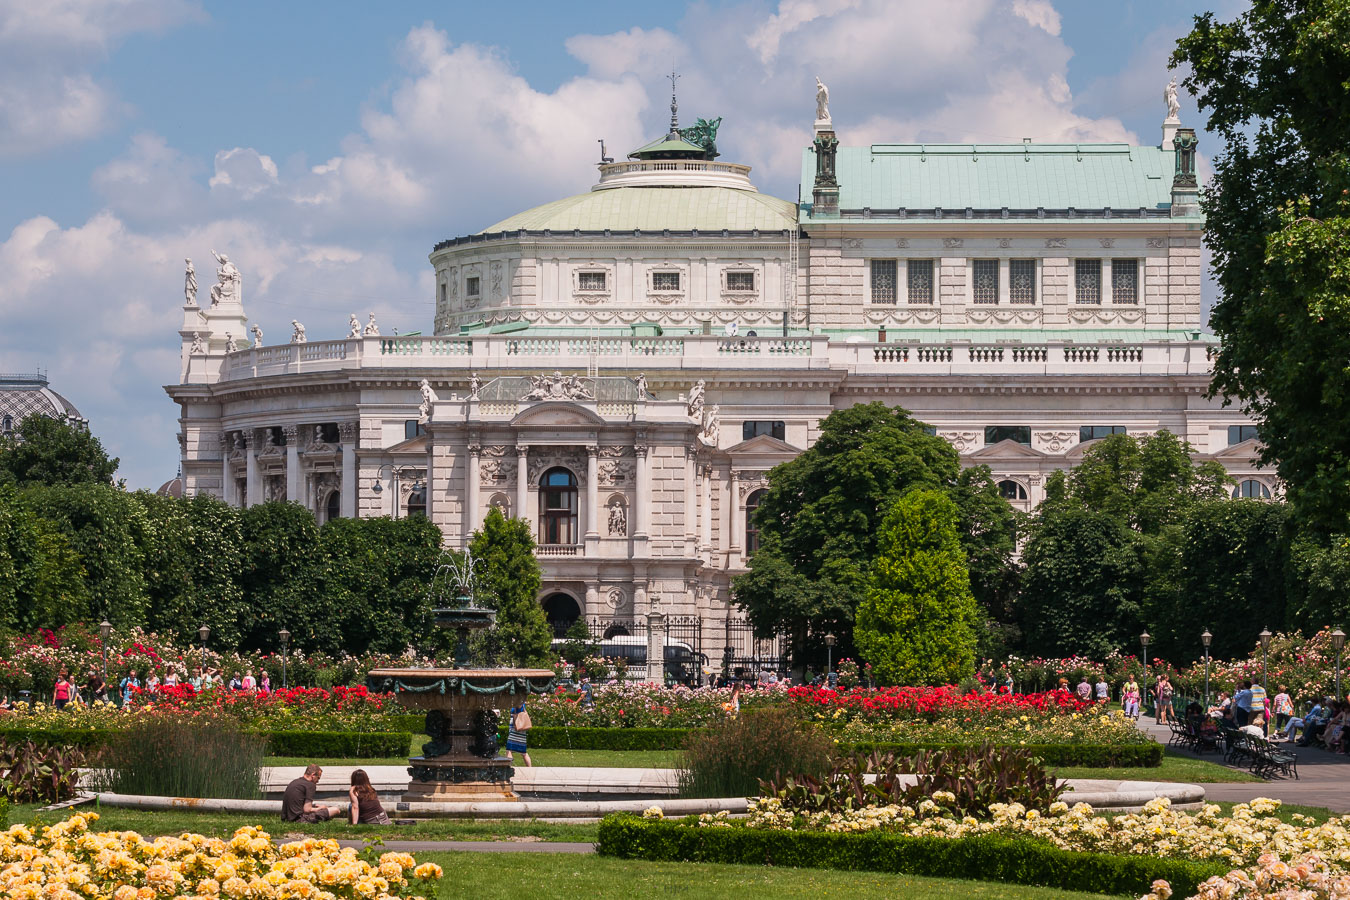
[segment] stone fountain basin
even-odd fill
[[[372,691],[393,692],[401,704],[407,707],[426,710],[472,711],[482,709],[499,709],[514,706],[531,694],[537,695],[551,692],[556,674],[550,669],[487,669],[429,668],[424,669],[374,669],[367,674],[367,685]]]

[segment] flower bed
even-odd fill
[[[353,849],[341,849],[335,840],[308,839],[276,846],[267,832],[255,827],[240,828],[229,841],[192,834],[148,840],[133,832],[92,833],[88,826],[99,818],[97,814],[77,814],[58,824],[33,829],[18,824],[0,833],[0,891],[14,897],[104,897],[127,900],[188,895],[239,897],[325,897],[365,900],[375,897],[410,898],[413,880],[428,886],[443,875],[436,864],[419,864],[407,853],[385,853],[372,862]]]
[[[884,872],[1061,887],[1111,895],[1140,894],[1161,878],[1187,891],[1225,868],[1178,859],[1063,850],[1037,839],[986,834],[954,840],[936,837],[912,837],[886,832],[842,833],[751,829],[705,813],[702,826],[692,820],[676,823],[620,815],[607,817],[600,823],[597,850],[602,855],[627,859],[769,865]]]
[[[305,757],[357,759],[380,759],[406,756],[413,737],[412,732],[345,732],[298,730],[274,730],[250,728],[268,741],[268,755]],[[93,754],[107,746],[118,732],[117,728],[69,727],[52,726],[26,727],[12,720],[0,721],[0,739],[11,742],[32,740],[38,746],[72,746]]]
[[[1307,900],[1340,900],[1350,895],[1350,875],[1335,871],[1319,854],[1310,853],[1286,862],[1274,854],[1263,854],[1256,865],[1248,870],[1238,869],[1221,876],[1215,876],[1202,883],[1191,900]],[[1173,896],[1173,885],[1160,879],[1142,900],[1166,900]]]

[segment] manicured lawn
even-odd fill
[[[135,831],[145,835],[176,835],[188,831],[216,837],[229,837],[239,828],[248,825],[262,825],[277,839],[293,834],[356,839],[375,838],[409,840],[460,840],[505,841],[529,838],[548,841],[594,842],[597,826],[593,824],[551,824],[532,822],[483,822],[427,821],[413,825],[355,826],[341,822],[301,825],[255,815],[211,812],[133,810],[87,804],[70,810],[37,814],[35,805],[17,805],[10,809],[10,823],[51,823],[65,819],[73,812],[97,811],[100,817],[94,828],[98,831]]]
[[[1260,783],[1260,779],[1245,771],[1229,768],[1207,759],[1198,758],[1193,755],[1168,750],[1165,754],[1161,765],[1155,768],[1102,768],[1064,767],[1057,770],[1056,774],[1061,778],[1084,778],[1197,783]],[[1219,759],[1218,754],[1211,759]]]
[[[531,751],[531,758],[534,764],[540,766],[623,767],[634,768],[662,768],[676,766],[678,751],[616,751],[594,750],[539,749]],[[270,766],[288,766],[303,765],[314,762],[324,766],[369,766],[384,765],[407,766],[407,757],[380,759],[315,759],[295,757],[266,757],[264,764]],[[411,742],[409,756],[420,755],[422,745],[429,739],[424,735],[416,735]]]
[[[595,900],[629,900],[633,898],[690,898],[694,900],[721,898],[807,898],[838,897],[853,900],[951,900],[958,897],[997,900],[1102,900],[1102,895],[1035,887],[860,872],[694,863],[660,863],[611,859],[587,855],[536,853],[510,855],[465,853],[416,853],[417,860],[439,863],[446,871],[437,896],[445,898],[472,896],[476,900],[514,900],[521,897],[568,897]]]

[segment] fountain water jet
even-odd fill
[[[457,637],[453,668],[374,669],[367,674],[367,686],[373,691],[392,692],[403,706],[426,711],[425,731],[431,739],[422,746],[423,756],[410,759],[409,775],[413,778],[403,800],[452,802],[518,799],[510,787],[514,771],[511,761],[498,753],[499,708],[514,706],[529,695],[548,693],[554,685],[554,672],[547,669],[469,668],[469,633],[493,626],[496,611],[476,604],[478,561],[466,552],[460,559],[444,553],[429,588],[435,626],[455,629]],[[452,596],[455,605],[445,603]]]

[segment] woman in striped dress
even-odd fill
[[[517,752],[521,754],[527,767],[532,767],[532,762],[527,750],[527,733],[530,727],[528,717],[525,712],[525,702],[523,698],[519,707],[510,708],[509,728],[506,745],[508,761],[514,758],[512,754]]]

